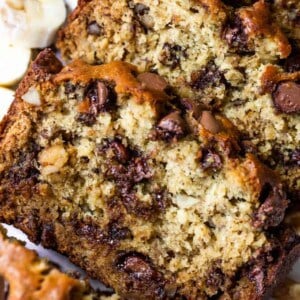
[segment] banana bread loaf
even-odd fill
[[[291,229],[281,224],[288,202],[277,175],[257,160],[253,154],[247,153],[240,142],[239,133],[228,119],[191,99],[177,96],[164,78],[154,73],[139,73],[133,65],[122,62],[91,66],[81,61],[76,61],[63,68],[50,50],[45,50],[36,59],[16,92],[16,98],[0,126],[0,221],[13,224],[28,234],[31,240],[63,253],[93,276],[113,288],[125,299],[262,299],[287,271],[299,252],[299,239]]]

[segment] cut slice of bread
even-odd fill
[[[0,221],[13,224],[27,233],[32,240],[66,255],[90,274],[116,290],[121,297],[133,299],[261,299],[280,280],[299,253],[299,239],[291,229],[280,225],[288,203],[282,185],[273,172],[257,160],[254,155],[246,153],[238,132],[228,119],[191,99],[176,96],[164,78],[152,73],[139,74],[133,65],[121,62],[91,66],[79,60],[63,68],[50,50],[45,50],[38,57],[17,90],[15,99],[7,115],[1,123],[0,158]]]
[[[0,299],[17,300],[106,300],[116,300],[119,298],[115,295],[110,297],[101,296],[100,293],[92,291],[87,282],[75,278],[69,275],[63,273],[54,265],[45,259],[39,258],[35,251],[25,248],[23,244],[15,239],[7,237],[5,229],[0,225]]]
[[[300,196],[300,115],[300,0],[284,1],[280,0],[270,1],[241,1],[223,0],[174,1],[166,0],[154,1],[146,0],[120,1],[102,0],[81,1],[60,33],[57,45],[66,60],[79,58],[91,64],[106,63],[115,60],[123,60],[137,65],[140,71],[152,70],[165,77],[182,97],[191,97],[203,103],[212,105],[223,112],[240,130],[245,141],[249,146],[248,151],[257,150],[257,155],[270,167],[280,173],[288,188],[289,198],[295,202],[299,202]]]

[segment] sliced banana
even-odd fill
[[[27,48],[43,48],[52,44],[58,28],[62,25],[66,17],[66,7],[63,0],[0,0],[0,35],[2,43],[11,44]]]
[[[13,90],[2,87],[0,87],[0,122],[2,119],[6,114],[14,98],[14,92]]]
[[[6,45],[1,43],[0,46],[0,85],[8,86],[12,85],[21,79],[25,73],[29,64],[31,57],[31,50],[27,48],[19,47],[15,47],[10,45]]]
[[[78,0],[65,0],[66,3],[69,9],[70,11],[71,9],[71,11],[75,9],[76,5],[77,7]],[[16,1],[18,0],[14,0]]]

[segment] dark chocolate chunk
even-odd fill
[[[283,82],[278,85],[277,88],[273,94],[273,101],[276,108],[281,112],[289,114],[292,113],[299,113],[300,111],[300,84],[297,83],[292,81],[287,81],[289,82]]]
[[[214,63],[215,62],[209,62],[204,68],[198,71],[193,72],[191,76],[191,82],[189,83],[192,88],[196,90],[203,90],[209,87],[212,87],[219,86],[222,84],[226,84],[226,80],[223,74]]]
[[[225,27],[222,34],[223,37],[230,47],[239,53],[244,54],[242,53],[247,53],[252,52],[249,48],[248,41],[248,37],[246,33],[245,32],[244,27],[241,20],[238,16],[235,16],[232,20],[231,19]]]
[[[111,111],[115,107],[116,103],[117,96],[112,84],[105,82],[99,81],[95,81],[88,85],[85,92],[85,99],[82,101],[88,101],[87,106],[89,107],[85,108],[87,112],[84,111],[79,113],[76,117],[76,120],[88,126],[92,126],[95,123],[97,115],[101,112]]]
[[[94,21],[90,22],[87,26],[87,30],[88,34],[98,36],[103,35],[103,27],[99,25],[96,21]]]
[[[115,222],[109,223],[107,233],[104,239],[107,243],[112,244],[114,244],[119,241],[132,238],[132,234],[130,229],[126,227],[122,227]]]
[[[147,72],[138,75],[137,78],[146,88],[152,90],[159,91],[163,92],[168,86],[168,84],[166,80],[162,77],[154,73]]]
[[[203,111],[201,117],[200,122],[203,127],[207,130],[214,134],[215,134],[219,133],[222,129],[222,127],[220,123],[213,115],[210,111]]]
[[[161,279],[161,275],[155,270],[150,259],[144,255],[136,252],[128,252],[130,253],[125,253],[119,256],[119,258],[116,265],[118,269],[125,272],[135,279],[139,281],[146,281],[146,282],[154,280],[156,281],[160,279]]]
[[[157,126],[157,128],[158,136],[165,140],[178,139],[184,136],[186,129],[186,125],[182,117],[181,116],[179,111],[175,111],[162,118],[160,121]]]
[[[202,149],[200,155],[200,162],[203,169],[206,170],[210,169],[214,171],[221,169],[222,165],[222,159],[220,155],[213,149]]]
[[[187,112],[191,112],[193,118],[197,119],[198,120],[201,115],[202,111],[208,109],[208,106],[207,106],[196,101],[188,98],[179,99],[181,104]]]
[[[89,113],[96,115],[100,112],[107,111],[111,110],[114,107],[117,97],[116,93],[110,84],[101,81],[97,81],[90,84],[86,91],[86,96],[90,101],[90,109]]]
[[[138,3],[134,5],[134,12],[137,14],[142,16],[143,15],[147,14],[149,12],[150,8],[147,6],[141,3]]]
[[[263,186],[259,198],[259,200],[262,204],[254,215],[254,226],[258,228],[262,228],[266,229],[277,226],[280,224],[284,217],[285,211],[288,205],[288,201],[285,193],[282,189],[281,185],[274,185],[270,182],[266,182]]]
[[[135,3],[129,3],[129,6],[134,9],[133,10],[137,20],[141,24],[145,31],[146,34],[149,28],[150,29],[154,26],[154,22],[153,20],[149,15],[150,8],[147,6],[141,3],[133,4]]]
[[[180,62],[182,57],[186,57],[186,51],[179,45],[167,43],[166,42],[163,46],[162,51],[161,49],[160,59],[159,59],[162,64],[171,68],[172,69],[174,69],[179,66]]]
[[[288,72],[295,72],[300,71],[300,54],[296,54],[289,56],[286,60],[284,65],[284,69]]]

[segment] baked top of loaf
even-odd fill
[[[107,298],[102,297],[95,292],[92,292],[86,282],[72,277],[63,273],[55,266],[46,260],[39,258],[35,251],[26,249],[22,243],[14,239],[7,237],[5,229],[0,226],[0,299],[27,300],[91,300],[96,299],[103,300]]]
[[[222,115],[213,113],[209,108],[190,99],[176,96],[164,78],[152,73],[139,73],[133,65],[122,62],[91,66],[78,60],[63,68],[50,50],[44,50],[32,64],[16,93],[16,98],[1,124],[0,157],[0,221],[13,224],[27,233],[32,240],[65,254],[74,262],[115,290],[123,297],[130,299],[261,299],[286,271],[299,252],[299,240],[292,230],[280,225],[288,202],[280,182],[272,171],[258,161],[255,156],[246,152],[233,125]]]
[[[279,172],[287,184],[290,199],[297,203],[300,197],[299,143],[300,137],[300,47],[300,4],[298,0],[284,1],[280,0],[270,1],[239,1],[223,0],[174,1],[162,0],[153,2],[148,0],[136,1],[93,1],[80,1],[78,7],[70,17],[66,26],[60,33],[57,45],[66,60],[79,58],[91,64],[109,62],[115,60],[123,60],[137,65],[140,71],[153,70],[166,78],[182,97],[191,97],[222,111],[241,131],[250,151],[256,148],[258,156],[269,166]]]

